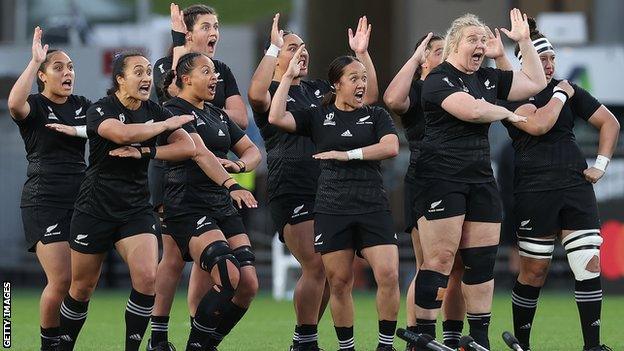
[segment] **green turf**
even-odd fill
[[[293,312],[291,302],[275,302],[267,295],[259,295],[248,314],[223,343],[220,350],[287,350],[293,330]],[[576,308],[572,293],[566,294],[547,293],[542,296],[533,329],[533,350],[558,350],[573,351],[582,349],[581,337]],[[127,291],[97,291],[91,302],[88,318],[80,336],[76,350],[123,350],[124,314]],[[20,291],[14,288],[13,293],[12,316],[13,350],[37,350],[39,345],[38,306],[38,292],[31,290]],[[370,294],[355,294],[356,318],[356,345],[359,350],[374,350],[376,345],[377,321],[374,304],[374,296]],[[621,329],[621,313],[624,309],[624,296],[606,296],[603,309],[602,324],[603,341],[616,350],[624,350],[624,339]],[[512,325],[510,298],[508,294],[498,294],[495,298],[491,330],[492,350],[505,350],[499,335],[505,330],[510,330]],[[169,328],[170,339],[180,350],[184,349],[189,325],[184,292],[179,292],[174,305]],[[329,313],[323,319],[319,329],[321,347],[327,350],[338,349]],[[399,350],[404,349],[404,343],[396,341],[395,346]],[[404,311],[402,307],[399,326],[404,324]]]

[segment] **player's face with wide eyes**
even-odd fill
[[[284,67],[284,71],[288,66],[290,61],[297,50],[304,42],[298,35],[294,34],[289,34],[284,37],[284,44],[278,56],[278,66]],[[304,48],[300,56],[301,67],[299,77],[303,77],[307,76],[308,72],[309,56],[308,52],[306,48]]]
[[[219,24],[217,16],[212,14],[204,14],[198,16],[194,25],[190,33],[191,36],[192,50],[198,52],[203,53],[211,57],[213,57],[216,51],[216,46],[219,39]]]
[[[555,73],[555,54],[553,53],[547,52],[549,53],[543,53],[539,55],[547,81],[550,82],[553,77]]]
[[[209,101],[213,100],[216,92],[217,78],[214,65],[211,59],[206,56],[202,55],[195,59],[195,67],[191,72],[189,79],[191,84],[188,88],[194,89],[195,95],[205,101]]]
[[[458,45],[457,52],[460,56],[459,57],[461,63],[467,71],[474,71],[478,70],[484,60],[486,48],[487,38],[486,33],[484,28],[476,26],[470,26],[463,29],[461,38]]]
[[[134,56],[126,58],[124,76],[120,83],[120,88],[125,90],[125,91],[129,96],[139,100],[146,101],[149,99],[152,81],[152,68],[150,63],[144,56]]]
[[[443,55],[444,41],[442,40],[436,40],[431,43],[428,55],[427,55],[425,63],[430,70],[442,63],[443,59]]]
[[[47,90],[53,94],[60,96],[70,96],[73,92],[75,74],[74,72],[73,63],[66,53],[59,51],[51,54],[46,65],[45,70],[39,77],[44,81]]]
[[[335,84],[336,90],[337,98],[355,108],[363,107],[364,101],[367,85],[367,73],[363,64],[357,61],[355,61],[344,67],[343,74],[338,83]]]

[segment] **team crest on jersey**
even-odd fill
[[[490,83],[489,79],[486,79],[486,81],[484,83],[485,88],[488,90],[494,89],[497,86],[495,85]]]
[[[314,93],[314,94],[316,97],[317,98],[322,98],[323,96],[318,88]]]
[[[101,107],[97,107],[96,110],[99,114],[101,116],[105,115],[104,114],[104,113]]]
[[[221,72],[220,74],[220,72],[216,72],[215,75],[217,79],[217,83],[219,82],[223,82],[223,79],[221,78],[220,77]]]
[[[356,122],[357,125],[368,124],[372,124],[374,123],[370,120],[371,116],[369,115],[366,116],[358,119],[358,122]]]
[[[335,126],[336,124],[337,123],[333,120],[334,116],[334,112],[329,112],[331,113],[326,114],[325,119],[323,123],[324,126],[331,125]]]
[[[122,112],[118,117],[121,122],[124,123],[125,123],[125,121],[126,119],[124,114]]]
[[[221,115],[219,116],[222,123],[226,123],[228,122],[224,119],[224,115],[223,114],[219,114]]]

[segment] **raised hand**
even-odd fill
[[[321,160],[331,160],[346,161],[350,160],[348,158],[347,152],[341,151],[337,151],[331,150],[333,151],[328,151],[315,154],[312,156],[314,159]]]
[[[487,45],[487,49],[485,54],[488,58],[492,59],[496,59],[505,55],[504,46],[502,42],[499,30],[495,27],[495,35],[488,26],[486,26],[487,36],[488,37],[486,45]]]
[[[175,116],[171,117],[166,120],[165,121],[166,129],[169,130],[175,130],[179,128],[183,125],[194,120],[196,118],[192,115],[178,115],[180,116]]]
[[[32,60],[37,63],[40,64],[44,62],[46,58],[47,53],[49,46],[48,44],[42,46],[41,41],[43,31],[38,25],[34,31],[32,45]]]
[[[417,61],[418,65],[420,65],[424,63],[429,52],[427,48],[431,38],[432,38],[433,34],[432,32],[429,32],[427,36],[425,38],[416,49],[412,57]]]
[[[359,19],[357,28],[355,34],[351,28],[348,29],[348,39],[350,47],[355,53],[365,53],[368,49],[369,42],[372,25],[368,23],[367,18],[368,17],[364,16]]]
[[[70,136],[77,136],[77,131],[75,127],[62,124],[54,123],[50,123],[52,124],[46,124],[45,126],[50,129],[63,134]]]
[[[511,31],[501,27],[501,30],[505,35],[514,41],[517,42],[528,39],[530,40],[530,31],[527,16],[526,14],[522,14],[520,10],[515,8],[510,11]]]
[[[280,14],[278,13],[274,15],[270,36],[271,44],[272,44],[280,48],[282,48],[284,44],[283,34],[284,32],[283,30],[279,29],[279,22]]]
[[[183,33],[187,33],[187,29],[186,25],[184,21],[184,15],[182,11],[177,4],[171,3],[170,5],[171,27],[173,31]]]
[[[123,146],[109,151],[109,155],[111,156],[125,158],[130,158],[141,159],[142,157],[140,150],[136,147],[132,146]]]
[[[302,44],[297,50],[290,61],[286,72],[284,73],[286,74],[293,78],[298,77],[300,73],[301,66],[300,65],[300,56],[302,52],[305,47],[305,44]]]

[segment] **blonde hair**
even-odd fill
[[[456,49],[461,39],[463,32],[464,28],[472,26],[481,27],[485,28],[485,24],[475,15],[470,13],[468,13],[456,19],[452,22],[451,27],[447,31],[445,38],[445,44],[443,52],[443,59],[446,60],[452,50]]]

